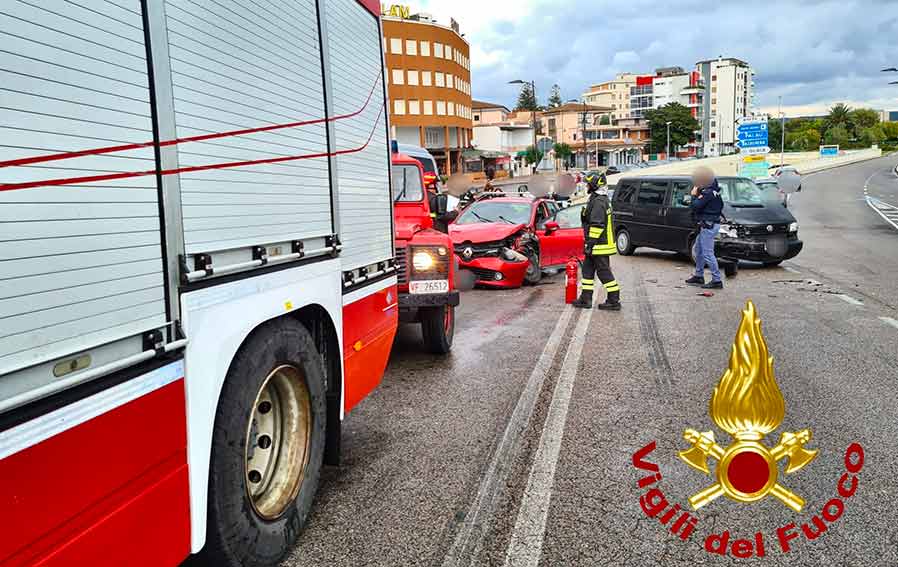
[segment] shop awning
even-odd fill
[[[509,157],[509,153],[504,152],[493,151],[485,150],[467,149],[462,152],[462,155],[465,160],[484,159],[496,159],[504,157]]]

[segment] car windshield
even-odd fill
[[[754,207],[761,206],[770,199],[765,197],[762,190],[751,180],[742,178],[720,179],[721,192],[724,202],[736,207]]]
[[[423,199],[423,182],[418,168],[412,165],[394,165],[392,172],[392,190],[394,202],[416,202]]]
[[[432,160],[420,157],[414,156],[410,156],[414,159],[420,163],[425,173],[432,173],[437,174]]]
[[[471,205],[456,219],[456,224],[468,224],[498,222],[503,222],[511,224],[526,224],[530,222],[531,205],[527,203],[521,203],[494,201],[481,201]]]

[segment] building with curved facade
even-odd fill
[[[382,19],[386,59],[391,131],[392,137],[402,143],[423,146],[434,156],[442,173],[448,175],[462,170],[462,150],[471,147],[472,133],[472,105],[469,43],[460,35],[456,22],[449,26],[438,24],[427,14],[417,14],[406,17],[385,15]]]

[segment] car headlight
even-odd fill
[[[791,222],[788,228],[788,232],[797,232],[798,230],[798,222]]]
[[[436,263],[433,256],[430,252],[422,251],[414,252],[413,259],[413,268],[417,271],[426,271],[432,269]]]
[[[726,237],[733,238],[738,238],[738,232],[736,226],[728,224],[721,224],[719,234]]]
[[[501,248],[499,253],[502,259],[513,262],[522,262],[527,260],[527,257],[520,253],[515,250],[505,247]]]

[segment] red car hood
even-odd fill
[[[525,224],[515,224],[501,223],[495,223],[453,224],[449,225],[449,234],[454,244],[458,244],[467,241],[474,243],[481,243],[502,240],[514,234],[526,226]]]

